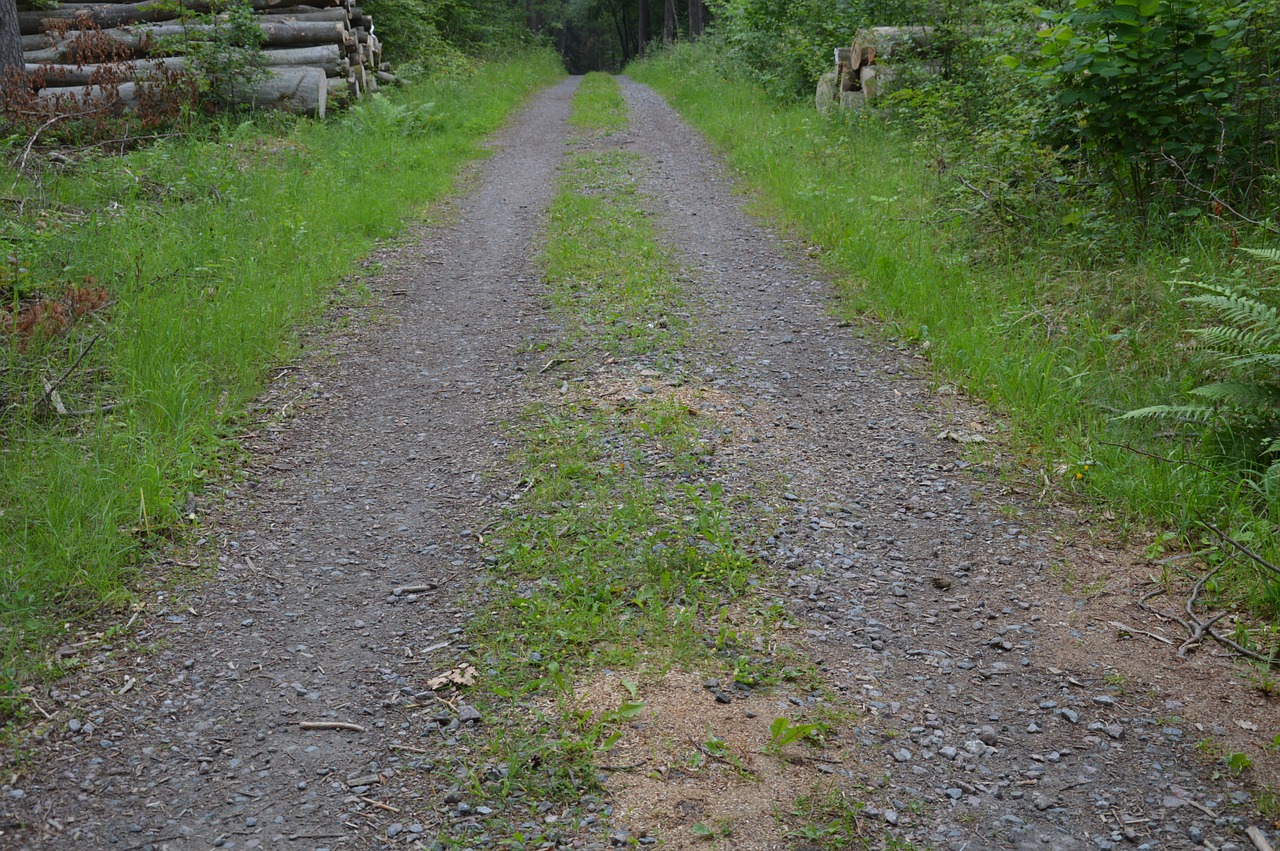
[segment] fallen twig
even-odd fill
[[[1098,440],[1099,444],[1125,450],[1132,453],[1173,465],[1185,464],[1215,475],[1221,475],[1221,471],[1216,471],[1206,466],[1190,460],[1169,458],[1139,449],[1130,445]]]
[[[299,728],[303,730],[335,730],[348,731],[360,733],[366,732],[365,728],[359,725],[348,722],[326,721],[303,721],[299,723]]]
[[[406,594],[411,594],[424,593],[436,590],[437,586],[434,584],[428,584],[424,585],[404,586],[393,589],[391,593],[395,596],[400,596]]]
[[[365,796],[360,796],[359,799],[360,800],[382,810],[393,813],[399,813],[400,809],[390,805]]]
[[[41,397],[37,400],[36,407],[48,402],[57,392],[60,387],[78,367],[102,335],[98,334],[91,339],[75,360],[62,374],[55,382],[44,382],[45,390]],[[55,406],[59,414],[67,415],[67,411],[59,399]]]
[[[1246,827],[1246,835],[1255,847],[1256,851],[1274,851],[1274,848],[1260,829],[1254,826]]]
[[[1199,522],[1217,536],[1220,540],[1231,545],[1237,550],[1248,557],[1257,564],[1265,568],[1275,576],[1280,577],[1280,568],[1263,558],[1246,546],[1227,535],[1214,525],[1200,517]]]
[[[1111,621],[1110,625],[1118,630],[1133,634],[1141,634],[1172,646],[1175,643],[1169,639],[1154,633],[1132,627],[1117,621]]]

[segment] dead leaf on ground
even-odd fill
[[[476,680],[477,672],[476,668],[469,664],[463,664],[451,670],[427,681],[427,687],[434,691],[448,685],[467,687],[473,686]]]

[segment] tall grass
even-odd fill
[[[113,299],[104,326],[48,349],[48,370],[60,373],[94,332],[102,335],[76,375],[93,377],[79,386],[78,407],[114,405],[107,413],[68,420],[11,414],[0,424],[4,437],[0,474],[0,646],[7,648],[0,674],[13,675],[20,653],[54,624],[126,600],[149,541],[177,524],[187,495],[215,474],[238,415],[263,385],[269,367],[294,350],[292,329],[315,316],[354,261],[451,188],[461,165],[485,153],[479,143],[531,92],[563,74],[556,56],[541,52],[484,68],[462,81],[424,83],[324,122],[277,123],[268,117],[209,127],[121,157],[104,157],[60,175],[45,174],[42,189],[18,181],[16,189],[32,194],[25,219],[11,221],[1,233],[28,268],[35,289],[89,277]]]
[[[1196,439],[1157,441],[1150,426],[1115,420],[1118,414],[1150,404],[1175,400],[1204,374],[1184,345],[1188,314],[1179,301],[1185,290],[1167,281],[1222,267],[1229,252],[1229,237],[1208,226],[1165,242],[1145,242],[1135,230],[1131,243],[1140,247],[1123,257],[1096,258],[1087,242],[1073,246],[1048,224],[1017,246],[984,241],[967,218],[945,209],[939,176],[931,173],[906,134],[867,113],[821,118],[810,105],[780,104],[725,67],[710,47],[678,48],[630,66],[627,73],[657,89],[722,151],[774,218],[818,246],[839,282],[841,309],[850,316],[871,313],[886,320],[891,334],[926,345],[939,380],[958,383],[1008,414],[1011,446],[1026,458],[1026,476],[1035,486],[1079,491],[1114,507],[1131,529],[1169,523],[1195,544],[1202,539],[1204,517],[1232,527],[1273,556],[1277,552],[1274,505],[1258,498],[1237,461]],[[1247,599],[1264,615],[1275,618],[1277,596],[1264,578],[1242,565],[1227,595]],[[1161,461],[1110,444],[1134,446],[1164,457]]]

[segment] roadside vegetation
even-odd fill
[[[373,96],[350,112],[324,123],[259,115],[194,122],[121,157],[83,149],[0,175],[6,189],[0,235],[6,256],[0,278],[6,308],[0,379],[3,444],[0,469],[0,692],[46,661],[33,649],[57,643],[60,630],[124,610],[153,543],[182,536],[199,520],[190,501],[206,483],[234,473],[234,437],[244,409],[278,366],[296,351],[295,327],[318,316],[360,257],[451,188],[462,164],[484,154],[479,144],[525,96],[564,73],[553,53],[537,52],[483,65],[463,76],[423,82],[397,94]],[[7,161],[24,150],[24,138],[7,139]]]
[[[1082,3],[1034,19],[1016,4],[993,2],[966,7],[856,2],[836,16],[813,5],[747,1],[725,5],[714,38],[632,64],[627,73],[657,88],[723,151],[775,218],[816,246],[840,282],[843,313],[882,318],[888,336],[926,348],[940,384],[959,385],[1008,414],[1008,447],[1019,457],[1021,488],[1033,494],[1077,493],[1109,512],[1147,548],[1157,586],[1185,591],[1206,572],[1193,561],[1159,559],[1175,551],[1194,551],[1215,573],[1201,587],[1200,607],[1241,607],[1250,614],[1222,634],[1262,661],[1274,657],[1280,620],[1280,465],[1275,387],[1277,320],[1277,107],[1271,70],[1280,54],[1273,3],[1154,2]],[[899,85],[871,110],[817,114],[812,83],[859,25],[934,25],[942,52],[901,59]],[[1115,52],[1100,54],[1096,39],[1111,38]],[[1169,57],[1192,67],[1163,69]]]

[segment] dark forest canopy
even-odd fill
[[[618,71],[651,42],[681,40],[701,35],[711,15],[702,0],[365,0],[363,5],[377,16],[388,51],[399,61],[429,59],[434,52],[456,48],[470,54],[487,54],[540,37],[556,47],[571,74],[595,70]]]

